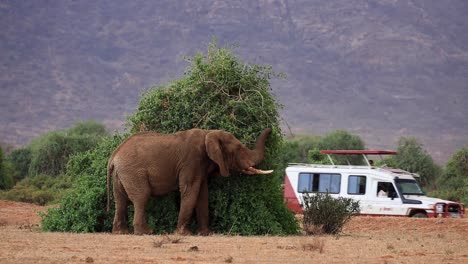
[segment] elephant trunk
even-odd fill
[[[271,128],[267,128],[265,129],[264,129],[258,139],[257,138],[255,149],[253,149],[254,163],[254,164],[258,164],[262,162],[264,158],[265,148],[265,146],[267,139],[271,132],[272,131]]]

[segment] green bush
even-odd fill
[[[109,135],[104,125],[92,120],[88,120],[90,121],[79,122],[77,123],[72,127],[65,131],[70,135],[86,135],[95,137],[99,138],[100,137],[105,137],[109,136]]]
[[[52,176],[56,176],[65,173],[65,168],[70,156],[73,154],[86,151],[95,147],[107,134],[103,125],[98,124],[92,121],[84,123],[79,123],[67,130],[50,132],[43,135],[33,140],[29,146],[31,153],[31,159],[29,169],[29,176],[44,174]]]
[[[221,177],[210,179],[209,188],[210,227],[214,232],[247,235],[270,234],[291,234],[297,232],[298,227],[292,213],[288,210],[283,202],[281,187],[282,170],[278,168],[279,164],[278,159],[282,138],[278,120],[278,105],[270,93],[269,78],[275,75],[269,66],[248,65],[244,63],[228,49],[219,47],[213,43],[209,46],[207,54],[198,54],[191,59],[192,63],[184,77],[164,87],[154,87],[143,95],[135,115],[128,120],[133,132],[144,130],[152,130],[162,133],[171,133],[196,127],[204,129],[222,129],[230,132],[248,146],[252,146],[260,133],[266,127],[271,127],[273,131],[267,143],[267,151],[261,168],[276,169],[275,174],[271,176],[244,176],[234,174],[227,178]],[[43,218],[43,229],[51,231],[66,231],[83,232],[110,231],[113,215],[112,211],[108,216],[105,212],[106,205],[105,184],[107,159],[123,137],[118,140],[104,142],[92,151],[74,156],[69,163],[67,171],[80,179],[72,194],[63,201],[60,208],[50,210]],[[148,223],[156,233],[173,232],[176,226],[180,198],[178,192],[161,198],[153,199],[147,208]],[[129,223],[133,217],[130,212]]]
[[[438,189],[430,194],[430,195],[453,201],[461,202],[468,206],[468,148],[462,148],[455,153],[449,160],[446,165],[443,174],[439,178],[437,182]]]
[[[46,175],[38,175],[36,176],[26,178],[16,184],[11,190],[0,192],[0,199],[8,200],[31,203],[42,205],[56,203],[66,192],[72,185],[71,177],[61,176],[53,178]]]
[[[325,233],[328,234],[336,234],[340,233],[345,224],[355,215],[359,214],[360,210],[359,202],[349,198],[340,197],[338,198],[333,198],[329,193],[316,193],[309,195],[308,193],[303,195],[304,205],[304,211],[303,226],[304,230],[308,235],[321,234]]]
[[[4,159],[3,152],[2,148],[0,146],[0,190],[4,189],[10,189],[13,185],[13,179],[11,175],[10,176],[10,172],[7,168],[7,165]]]
[[[283,144],[282,151],[280,154],[281,163],[286,165],[291,162],[294,163],[303,163],[326,164],[330,163],[326,155],[320,154],[320,150],[338,150],[342,149],[349,150],[358,150],[365,149],[365,142],[358,136],[352,134],[344,130],[337,130],[329,133],[324,136],[300,135],[286,140]],[[335,155],[332,158],[336,164],[346,164],[346,159]],[[363,159],[360,155],[359,157],[351,157],[349,161],[358,164],[363,163]]]
[[[15,182],[18,182],[28,176],[29,168],[31,161],[31,152],[30,148],[24,147],[26,148],[21,148],[13,150],[8,156],[7,159],[12,168],[12,176]]]
[[[319,149],[315,148],[308,151],[308,162],[314,164],[331,164],[327,156],[323,154],[321,154]],[[332,158],[333,160],[333,157]]]
[[[67,175],[74,179],[73,187],[61,201],[59,207],[49,208],[46,213],[42,215],[42,229],[46,231],[89,232],[99,232],[111,230],[112,220],[112,216],[107,214],[105,210],[106,198],[106,176],[107,160],[115,148],[127,137],[123,135],[115,135],[114,137],[106,138],[95,148],[91,150],[71,156],[70,160],[67,165]]]
[[[410,137],[403,137],[399,139],[397,150],[398,154],[391,158],[386,159],[387,164],[394,164],[398,168],[414,173],[416,173],[420,175],[419,181],[422,187],[429,190],[433,190],[435,188],[437,177],[442,174],[442,169],[434,162],[432,158],[423,147],[423,146],[416,138]]]

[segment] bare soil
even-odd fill
[[[247,237],[214,235],[206,237],[194,236],[181,237],[174,235],[135,236],[131,235],[52,233],[44,233],[39,230],[40,218],[36,212],[44,211],[46,207],[0,200],[0,263],[279,263],[283,264],[290,263],[468,263],[468,218],[460,219],[423,219],[380,217],[356,217],[346,226],[341,236],[263,236]]]

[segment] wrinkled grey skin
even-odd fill
[[[261,133],[253,150],[248,149],[236,138],[230,133],[219,130],[209,130],[193,129],[172,134],[161,134],[153,132],[141,132],[133,135],[123,142],[114,152],[108,162],[107,174],[108,212],[110,208],[110,178],[113,177],[113,191],[116,207],[112,233],[129,233],[126,220],[129,202],[133,203],[135,211],[133,223],[135,234],[149,234],[153,232],[146,223],[145,207],[151,196],[162,196],[174,191],[179,190],[181,194],[181,201],[176,232],[180,234],[190,234],[188,227],[193,211],[196,211],[199,235],[209,235],[208,188],[208,177],[216,175],[228,176],[231,169],[246,174],[255,174],[260,172],[252,167],[261,162],[264,157],[265,143],[272,129],[268,128]]]

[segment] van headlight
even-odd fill
[[[439,214],[444,212],[444,205],[442,204],[436,204],[435,209],[436,209],[436,213],[437,213]]]

